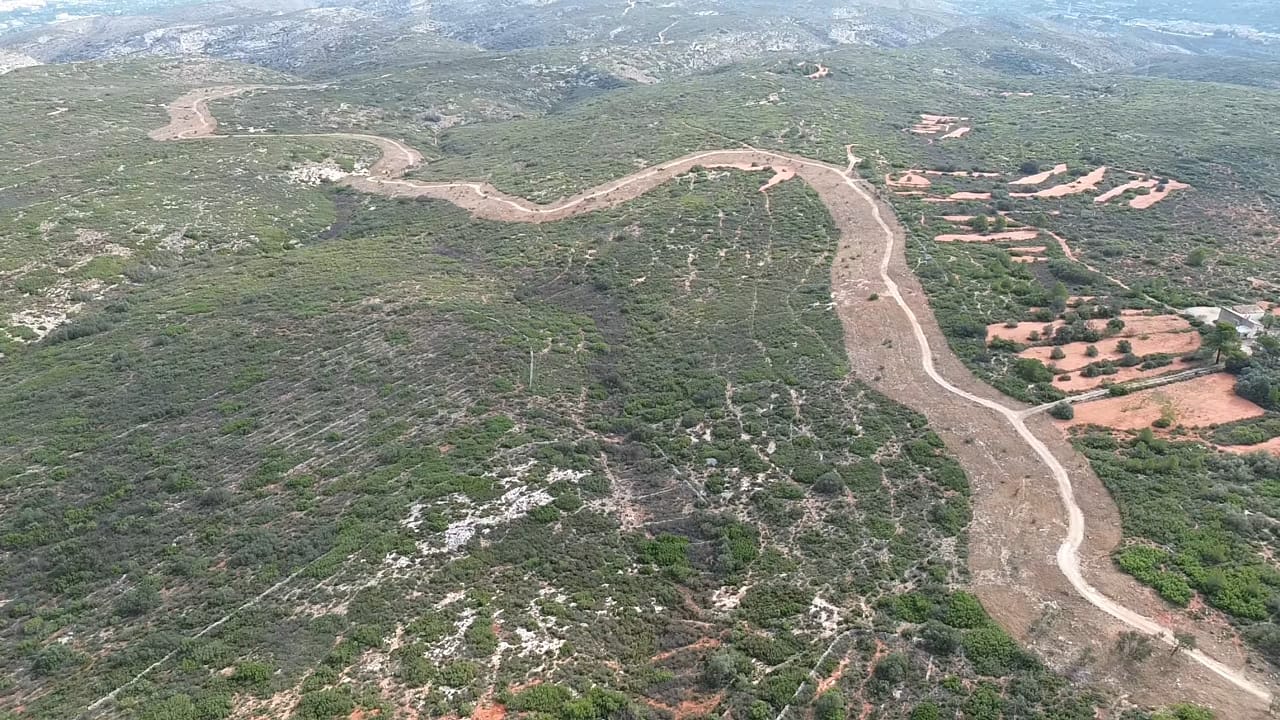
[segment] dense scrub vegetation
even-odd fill
[[[1237,394],[1272,412],[1280,412],[1280,338],[1272,335],[1266,335],[1259,338],[1251,356],[1236,356],[1231,369],[1239,374],[1235,389]]]
[[[1242,625],[1245,636],[1273,661],[1280,662],[1280,576],[1265,554],[1276,544],[1280,517],[1280,459],[1261,453],[1244,456],[1221,454],[1199,443],[1161,441],[1148,430],[1130,442],[1120,444],[1104,433],[1087,435],[1077,441],[1119,505],[1129,543],[1116,552],[1116,563],[1175,605],[1187,606],[1196,595]]]
[[[747,716],[772,715],[791,704],[892,703],[904,716],[920,707],[1026,708],[1074,707],[1065,717],[1091,717],[1092,701],[1059,683],[1051,694],[1002,699],[993,685],[1011,672],[1047,676],[968,600],[948,601],[946,587],[962,578],[968,483],[921,419],[849,378],[837,320],[826,308],[831,227],[803,186],[784,186],[765,205],[756,179],[705,175],[600,216],[535,228],[475,222],[445,205],[356,198],[342,240],[313,239],[293,249],[236,256],[204,255],[198,273],[181,268],[131,289],[98,333],[32,345],[4,364],[5,489],[14,510],[0,519],[5,559],[7,697],[25,699],[29,717],[62,717],[162,659],[147,681],[125,688],[116,706],[139,717],[218,718],[237,707],[281,706],[295,717],[323,718],[410,701],[430,715],[469,711],[489,693],[559,717],[654,716],[685,701],[725,703]],[[936,652],[898,632],[895,597],[929,587],[912,624],[951,622],[967,652]],[[853,671],[818,699],[813,678],[842,654],[877,671],[869,684]],[[955,679],[941,688],[921,674],[944,659]],[[547,690],[509,690],[532,677],[544,679]]]

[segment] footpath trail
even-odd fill
[[[974,588],[996,618],[1015,634],[1027,637],[1050,605],[1068,615],[1050,630],[1058,636],[1039,650],[1060,660],[1087,648],[1106,653],[1119,624],[1175,646],[1173,632],[1150,616],[1112,599],[1119,595],[1156,613],[1150,594],[1113,568],[1108,557],[1118,539],[1118,516],[1095,475],[1049,422],[1039,422],[1025,407],[1011,407],[992,389],[975,379],[948,349],[915,276],[907,268],[900,225],[867,184],[845,168],[793,155],[748,147],[694,153],[621,178],[555,203],[539,204],[506,194],[486,182],[427,182],[404,178],[405,172],[422,161],[421,153],[393,139],[364,134],[330,133],[304,136],[346,138],[371,142],[384,153],[368,175],[351,175],[338,182],[360,191],[396,198],[432,198],[450,202],[479,218],[509,222],[553,222],[624,203],[698,167],[774,172],[776,178],[800,177],[815,190],[841,231],[832,271],[833,291],[853,369],[886,395],[922,413],[960,461],[974,484],[975,523],[969,539]],[[1126,688],[1154,705],[1183,698],[1203,702],[1232,718],[1263,717],[1273,694],[1262,681],[1253,679],[1229,644],[1202,634],[1198,650],[1179,650],[1183,661],[1146,672],[1134,668],[1141,690]],[[183,96],[169,106],[170,124],[150,134],[157,141],[221,137],[207,102],[268,86],[203,88]],[[1088,531],[1071,474],[1086,485],[1082,502],[1108,526]],[[1047,557],[1053,557],[1058,573],[1046,573]],[[1046,488],[1045,469],[1055,482]],[[892,307],[872,298],[889,297]],[[255,134],[254,139],[282,136]]]

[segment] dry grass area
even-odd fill
[[[1227,374],[1215,374],[1184,382],[1137,392],[1127,396],[1111,398],[1078,406],[1073,420],[1060,422],[1066,426],[1096,425],[1121,430],[1138,430],[1149,427],[1162,418],[1171,421],[1171,427],[1201,428],[1265,415],[1263,409],[1234,393],[1235,378]]]

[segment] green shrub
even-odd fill
[[[930,702],[925,702],[916,706],[912,711],[910,716],[910,720],[941,720],[942,716],[942,711],[937,704]]]
[[[994,626],[989,626],[967,631],[963,635],[962,645],[966,656],[979,674],[994,677],[1004,677],[1031,663],[1030,659],[1002,629]]]
[[[945,622],[954,627],[964,629],[971,629],[983,627],[990,623],[990,618],[975,595],[962,591],[951,594],[945,613]]]
[[[1189,704],[1178,704],[1156,713],[1151,720],[1216,720],[1212,711],[1201,707]]]
[[[1017,376],[1030,383],[1048,383],[1052,381],[1054,377],[1054,373],[1040,361],[1033,358],[1020,358],[1014,362],[1014,371]]]
[[[1049,414],[1053,417],[1060,420],[1072,420],[1075,416],[1075,410],[1072,404],[1065,402],[1061,402],[1056,404],[1049,409]]]
[[[349,691],[344,688],[318,690],[303,694],[300,699],[293,717],[303,720],[328,720],[334,718],[346,718],[355,708],[355,702]]]

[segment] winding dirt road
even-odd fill
[[[1051,424],[1028,415],[1026,406],[1011,407],[993,389],[976,380],[948,349],[917,280],[907,267],[900,228],[867,184],[848,169],[784,153],[748,148],[694,153],[545,206],[507,194],[483,182],[423,182],[402,177],[423,159],[419,152],[397,141],[373,135],[333,133],[307,136],[357,139],[377,145],[384,154],[367,176],[348,176],[339,182],[360,191],[398,198],[432,198],[450,202],[480,218],[510,222],[552,222],[621,204],[698,167],[774,172],[776,177],[800,176],[819,195],[841,232],[832,270],[832,287],[853,369],[882,392],[923,414],[959,460],[973,482],[975,522],[971,534],[970,563],[976,591],[1003,626],[1027,640],[1050,613],[1066,615],[1050,628],[1057,636],[1037,648],[1059,662],[1083,649],[1107,653],[1118,630],[1127,627],[1174,645],[1173,631],[1148,615],[1111,599],[1120,595],[1157,613],[1151,593],[1114,569],[1108,556],[1119,539],[1118,515],[1087,464]],[[1136,692],[1123,677],[1118,685],[1154,705],[1184,698],[1213,706],[1229,718],[1264,717],[1272,695],[1264,681],[1253,678],[1241,655],[1220,638],[1200,635],[1200,650],[1182,651],[1158,669],[1132,669],[1143,687]],[[206,88],[187,94],[169,106],[171,124],[150,134],[157,141],[220,137],[206,103],[267,86]],[[1103,527],[1088,531],[1072,474],[1084,485],[1083,502]],[[1047,558],[1053,556],[1059,575],[1051,577],[1044,572]],[[872,299],[877,295],[891,297],[895,311]],[[1056,482],[1046,489],[1045,467]],[[899,342],[909,334],[915,343]]]

